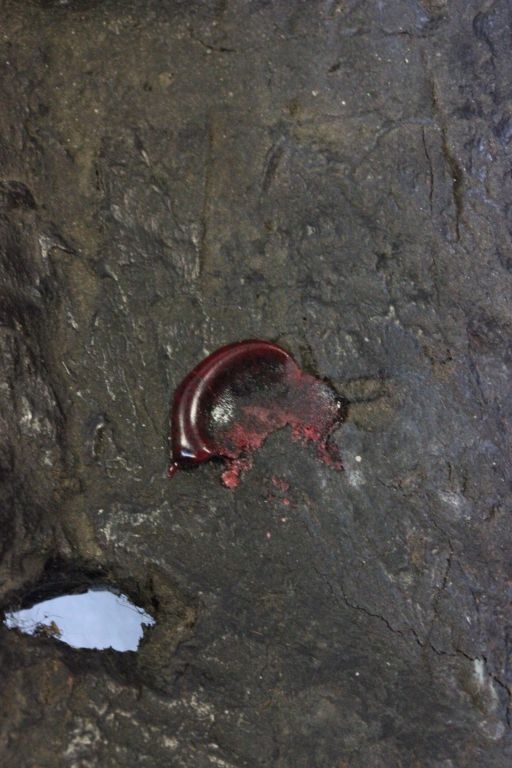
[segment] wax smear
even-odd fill
[[[75,648],[104,649],[111,648],[120,652],[137,650],[145,628],[152,625],[156,621],[142,609],[136,606],[123,594],[117,594],[107,589],[90,589],[79,594],[69,594],[42,601],[29,608],[5,613],[4,623],[7,628],[16,629],[26,634],[42,637],[53,637]]]
[[[311,443],[315,445],[318,458],[324,463],[339,471],[342,467],[340,455],[331,435],[342,419],[340,402],[333,391],[323,382],[308,374],[303,372],[294,365],[288,364],[277,370],[259,372],[255,377],[250,370],[240,371],[225,387],[211,409],[207,430],[218,454],[226,460],[227,467],[222,476],[225,485],[232,488],[238,485],[241,473],[252,465],[251,454],[260,448],[269,435],[279,429],[288,427],[292,441],[304,444]],[[229,410],[222,408],[223,401],[230,404]],[[216,414],[223,414],[219,419]]]

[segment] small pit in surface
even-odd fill
[[[52,637],[75,648],[104,650],[110,648],[120,652],[136,651],[143,636],[145,628],[155,624],[155,619],[141,608],[132,603],[126,595],[104,588],[89,588],[79,593],[65,594],[38,602],[28,608],[5,612],[4,625],[9,629],[14,629],[29,635],[43,637]]]

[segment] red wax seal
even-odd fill
[[[292,439],[316,442],[318,455],[325,462],[341,470],[341,462],[337,448],[330,435],[344,418],[345,404],[326,383],[301,370],[289,353],[276,344],[261,340],[247,340],[222,347],[207,357],[188,374],[175,392],[171,414],[171,445],[172,459],[168,475],[173,476],[179,468],[193,467],[213,457],[222,457],[228,465],[223,475],[223,481],[229,487],[236,487],[241,471],[251,466],[251,453],[258,449],[270,433],[286,426],[292,427]]]

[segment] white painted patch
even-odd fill
[[[83,758],[95,750],[98,744],[101,740],[101,736],[98,728],[96,724],[88,720],[77,718],[76,725],[71,734],[71,738],[64,753],[64,758],[71,759]]]
[[[20,407],[21,412],[20,425],[23,426],[28,426],[31,424],[33,417],[32,410],[31,410],[29,402],[26,397],[22,396],[21,399],[21,409]]]
[[[208,761],[214,765],[219,766],[219,768],[238,768],[234,764],[223,759],[215,755],[208,755]]]
[[[100,650],[111,648],[118,651],[136,651],[144,631],[143,627],[154,625],[154,619],[142,609],[136,606],[124,595],[119,595],[107,590],[89,590],[83,593],[64,595],[40,602],[30,608],[6,613],[4,622],[8,629],[17,629],[25,634],[51,636],[75,648],[90,648]]]
[[[464,499],[459,493],[451,491],[438,491],[439,498],[446,504],[456,511],[460,511],[463,506]]]
[[[438,496],[441,501],[452,513],[457,518],[463,518],[461,517],[470,518],[471,506],[467,499],[460,492],[448,490],[446,491],[440,490],[442,491],[438,491]]]
[[[234,413],[234,400],[231,393],[227,392],[216,403],[211,412],[211,416],[214,423],[218,425],[224,425],[229,423],[233,419]]]
[[[475,659],[473,662],[473,673],[477,683],[481,687],[483,687],[486,680],[485,664],[482,659]]]
[[[190,706],[198,716],[201,719],[206,719],[213,722],[215,718],[214,713],[214,709],[212,705],[206,702],[202,702],[197,698],[196,694],[192,694],[190,698]]]
[[[490,701],[492,709],[496,709],[499,700],[492,678],[487,671],[485,661],[477,658],[473,662],[473,675],[476,683],[481,692],[487,695]]]
[[[349,485],[356,489],[361,487],[367,482],[362,471],[358,469],[346,468],[346,474]]]

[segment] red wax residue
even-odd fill
[[[344,419],[344,404],[326,383],[301,370],[287,352],[273,343],[259,340],[250,340],[223,347],[206,358],[185,378],[176,391],[171,414],[171,432],[172,462],[169,468],[170,477],[179,469],[194,466],[215,456],[224,459],[226,466],[221,478],[227,487],[234,488],[239,484],[241,473],[251,467],[251,454],[258,449],[272,432],[290,426],[292,439],[304,443],[315,443],[318,457],[323,462],[338,470],[342,469],[341,457],[331,435]]]
[[[239,485],[242,472],[250,469],[252,465],[252,461],[247,458],[234,458],[227,461],[227,468],[222,473],[221,478],[224,485],[228,488],[234,488]]]
[[[272,476],[271,481],[274,486],[274,487],[283,492],[287,492],[289,489],[289,483],[283,479],[276,476]]]

